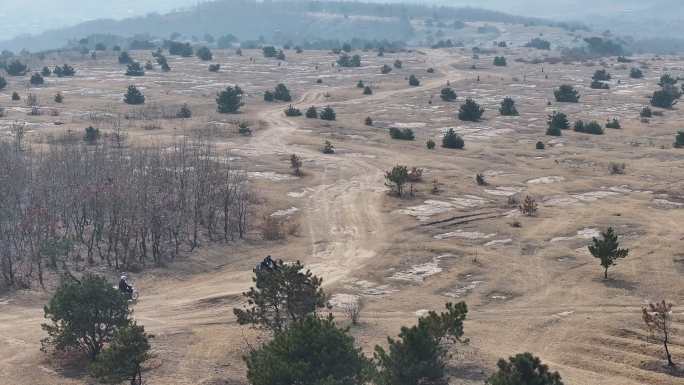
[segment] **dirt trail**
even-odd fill
[[[382,149],[373,149],[376,159],[341,155],[326,155],[311,146],[293,144],[295,137],[313,135],[298,129],[297,120],[285,117],[282,104],[263,111],[257,116],[268,128],[256,133],[247,146],[258,154],[271,155],[295,153],[321,167],[323,171],[316,177],[317,185],[313,186],[301,211],[301,229],[310,247],[301,260],[316,274],[323,277],[326,285],[333,285],[348,278],[379,254],[389,240],[381,209],[384,194],[383,176],[384,168],[399,157]],[[217,324],[228,325],[235,323],[231,308],[241,302],[240,294],[251,285],[251,262],[238,271],[234,265],[218,269],[212,272],[181,277],[144,279],[138,282],[143,297],[135,307],[135,317],[152,332],[161,335],[199,331]],[[39,324],[43,321],[41,305],[15,298],[8,302],[0,304],[0,346],[9,347],[0,357],[0,377],[21,378],[24,371],[43,359],[39,350],[42,334]],[[422,86],[383,91],[379,90],[372,96],[360,96],[329,104],[334,106],[357,102],[361,97],[366,101],[383,100],[439,87],[449,80],[454,81],[465,76],[453,70],[449,63],[454,59],[439,53],[432,64],[442,76],[423,82]],[[325,92],[334,93],[336,88],[328,88],[323,92],[319,90],[306,92],[294,103],[301,106],[327,105]],[[52,383],[55,373],[47,363],[40,372],[35,373],[34,383]],[[233,255],[230,246],[209,251],[216,254]],[[193,372],[186,362],[175,370]],[[61,383],[80,383],[76,378]]]

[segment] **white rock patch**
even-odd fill
[[[600,237],[600,230],[593,228],[586,228],[578,231],[576,235],[571,237],[556,237],[551,239],[550,242],[555,242],[571,240],[580,239],[591,239],[594,237]]]
[[[548,176],[546,177],[542,177],[534,179],[529,180],[525,183],[532,184],[549,184],[561,182],[565,180],[565,178],[561,176]]]
[[[462,238],[475,240],[476,239],[488,239],[497,235],[494,233],[490,234],[486,234],[481,232],[473,231],[475,232],[464,231],[459,229],[459,230],[442,234],[435,235],[433,238],[439,240],[451,238]]]
[[[291,207],[291,208],[283,210],[279,210],[271,214],[271,217],[278,217],[289,216],[299,211],[299,209],[295,207]]]

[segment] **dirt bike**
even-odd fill
[[[137,302],[139,296],[139,292],[138,291],[135,287],[131,285],[130,288],[131,286],[132,291],[123,293],[130,302]],[[112,286],[118,291],[120,291],[119,287],[117,286]]]

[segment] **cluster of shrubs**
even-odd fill
[[[553,112],[553,114],[548,117],[547,123],[548,127],[546,133],[547,135],[554,136],[561,136],[564,129],[568,129],[570,126],[567,116],[561,112]]]
[[[168,47],[169,54],[172,55],[185,57],[189,57],[193,56],[194,51],[190,43],[184,43],[173,41],[168,41],[164,44]]]
[[[141,91],[136,87],[134,85],[130,85],[127,90],[126,94],[124,96],[124,103],[131,105],[139,105],[145,103],[145,97]]]
[[[333,121],[336,120],[336,114],[333,108],[329,106],[326,107],[319,113],[315,106],[311,106],[306,110],[305,115],[307,118],[314,119],[319,118],[323,120]]]
[[[285,111],[285,115],[289,117],[297,117],[302,115],[302,112],[297,108],[290,104],[286,110]]]
[[[25,75],[28,71],[28,67],[27,65],[22,63],[18,60],[14,60],[5,66],[5,69],[8,75],[13,76],[21,76]]]
[[[402,128],[404,129],[392,127],[389,130],[390,137],[394,139],[405,140],[414,140],[415,138],[414,132],[409,128]]]
[[[536,48],[536,49],[545,50],[550,50],[551,46],[550,42],[540,38],[534,38],[529,42],[525,44],[525,47]]]
[[[604,135],[604,130],[600,123],[593,121],[585,122],[581,120],[577,120],[574,125],[574,131],[578,132],[591,134],[598,135]]]
[[[580,97],[579,93],[575,90],[573,86],[565,84],[566,85],[561,85],[558,89],[554,90],[554,95],[557,102],[578,103]]]
[[[275,87],[274,91],[266,91],[264,94],[264,101],[268,102],[279,101],[288,102],[293,101],[289,90],[282,82]]]
[[[342,54],[337,60],[337,64],[341,67],[360,67],[361,65],[361,59],[359,55],[356,55],[350,56],[346,54]]]
[[[507,64],[506,58],[503,56],[496,56],[495,58],[494,56],[493,65],[496,66],[506,66]]]
[[[277,50],[275,47],[271,46],[263,46],[262,50],[264,57],[269,58],[276,58],[279,60],[285,60],[285,55],[283,51],[281,50]]]
[[[411,74],[408,80],[410,86],[414,86],[415,87],[420,86],[420,82],[418,78],[415,75]]]
[[[641,69],[635,67],[630,69],[630,77],[634,79],[638,79],[643,78],[644,75]]]
[[[499,110],[501,115],[504,116],[518,116],[519,114],[515,106],[515,101],[510,97],[505,97],[502,102]]]
[[[468,98],[460,107],[458,115],[458,118],[463,121],[470,121],[475,122],[479,121],[484,113],[485,109],[482,107],[472,99]]]
[[[211,51],[208,47],[204,46],[199,48],[196,52],[196,56],[202,60],[203,61],[209,61],[213,59],[213,55]]]
[[[127,65],[127,69],[125,75],[128,76],[136,76],[136,77],[145,75],[145,71],[143,67],[139,62],[133,61]]]
[[[451,88],[450,87],[446,87],[441,90],[440,94],[440,98],[444,101],[449,102],[455,101],[457,99],[457,95],[455,91]]]
[[[679,79],[675,78],[668,74],[665,74],[660,77],[659,85],[661,89],[653,92],[650,102],[652,106],[666,109],[670,109],[677,103],[678,99],[682,96],[682,92],[677,85]]]

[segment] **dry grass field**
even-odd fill
[[[206,243],[166,266],[130,274],[142,293],[133,315],[153,335],[154,356],[145,373],[148,384],[245,384],[245,365],[240,357],[263,338],[259,332],[237,325],[232,309],[243,304],[241,293],[251,285],[252,268],[265,255],[301,261],[323,280],[340,324],[349,324],[342,309],[350,300],[364,303],[359,324],[350,331],[367,353],[428,310],[440,310],[447,301],[465,301],[469,308],[465,329],[468,345],[456,347],[449,366],[450,384],[481,384],[494,369],[498,358],[530,350],[572,385],[684,385],[684,373],[665,369],[662,347],[652,342],[641,318],[641,306],[664,298],[675,303],[674,329],[683,333],[684,263],[684,150],[671,146],[684,117],[677,107],[645,122],[638,116],[663,73],[684,74],[684,60],[676,57],[635,57],[634,63],[617,63],[614,58],[584,63],[532,64],[515,60],[537,56],[537,51],[521,48],[497,48],[508,59],[507,67],[492,66],[493,54],[482,54],[475,60],[469,50],[457,48],[390,53],[360,52],[362,68],[333,68],[336,55],[323,51],[287,52],[287,61],[263,58],[261,51],[247,50],[239,57],[231,50],[215,50],[213,63],[221,63],[220,72],[208,72],[208,61],[168,56],[172,72],[149,71],[142,77],[128,77],[114,54],[101,54],[98,59],[48,56],[44,62],[29,63],[34,68],[66,62],[78,69],[75,78],[48,77],[44,86],[27,88],[28,78],[8,77],[9,86],[0,93],[0,104],[7,112],[0,120],[0,134],[11,140],[12,125],[25,124],[25,142],[34,152],[64,140],[80,141],[86,126],[99,127],[107,141],[116,128],[126,132],[128,146],[165,145],[181,139],[207,140],[229,155],[234,168],[246,171],[255,200],[251,231],[243,242]],[[92,384],[84,369],[40,352],[42,309],[50,293],[37,289],[0,295],[0,384]],[[587,249],[592,237],[611,225],[630,254],[609,270],[609,280]],[[564,129],[562,137],[545,136],[547,116],[556,111],[565,112],[572,121],[619,119],[622,127],[597,136]],[[264,103],[263,91],[286,83],[298,108],[332,106],[338,115],[334,122],[283,115],[288,103]],[[397,164],[423,169],[422,180],[413,183],[411,197],[390,196],[383,174]],[[215,93],[235,83],[245,91],[245,104],[238,115],[216,113]],[[484,119],[474,124],[455,117],[465,98],[472,98],[485,108]],[[262,240],[262,219],[271,216],[288,223],[283,240]],[[565,83],[574,85],[582,95],[579,103],[556,103],[552,90]],[[121,101],[128,85],[133,83],[147,96],[145,106],[128,106]],[[463,150],[441,148],[441,135],[451,127],[466,140]],[[610,90],[589,89],[593,72],[605,67],[613,77]],[[186,102],[192,111],[192,119],[167,119],[151,115],[165,109],[175,110]],[[513,200],[531,195],[539,205],[536,216],[522,216]],[[520,116],[504,117],[497,110],[506,95],[514,98]],[[388,133],[389,127],[412,128],[415,141],[393,140]],[[675,361],[684,361],[684,335],[675,333],[671,346]],[[24,99],[27,92],[37,95],[43,114],[31,117]],[[439,94],[448,81],[459,97],[455,102],[441,101]],[[290,154],[301,156],[303,176],[294,176],[290,168]],[[402,60],[403,67],[383,76],[380,66]],[[237,121],[249,122],[253,135],[238,135]],[[630,79],[631,66],[643,67],[644,79]],[[610,163],[625,163],[624,174],[611,174]],[[322,154],[321,148],[327,139],[335,146],[335,154]],[[141,63],[152,59],[146,51],[131,52]],[[361,79],[374,93],[366,96],[356,85]],[[412,73],[422,82],[411,88],[407,80]],[[11,102],[11,92],[18,89],[23,101]],[[486,186],[475,183],[478,172],[485,176]],[[64,96],[63,104],[52,102],[57,91]],[[425,148],[428,138],[438,143],[434,150]],[[534,148],[537,141],[545,143],[544,151]],[[115,282],[118,272],[104,271]],[[147,119],[125,118],[148,113]],[[373,118],[373,126],[363,124],[366,117]]]

